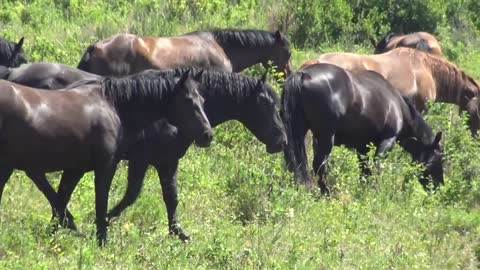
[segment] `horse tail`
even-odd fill
[[[283,87],[282,98],[282,117],[285,127],[288,141],[287,146],[284,150],[284,155],[287,167],[290,172],[294,172],[297,183],[307,183],[308,179],[308,175],[306,169],[307,158],[306,153],[304,140],[306,128],[307,127],[302,104],[301,91],[303,87],[302,78],[301,79],[302,73],[298,72],[291,75],[286,81]]]
[[[0,66],[0,79],[2,79],[6,80],[11,73],[12,70],[8,67],[4,66]]]
[[[83,70],[88,72],[88,66],[91,56],[91,54],[95,47],[94,45],[89,45],[86,50],[81,59],[77,67],[78,69]]]

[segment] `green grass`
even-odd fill
[[[263,145],[238,123],[228,123],[217,127],[214,142],[207,150],[192,146],[181,161],[178,178],[179,194],[178,218],[182,226],[193,238],[189,243],[183,243],[168,234],[166,213],[157,176],[153,168],[149,171],[139,200],[109,227],[108,245],[100,250],[95,242],[93,175],[86,175],[74,192],[69,208],[75,216],[79,232],[64,230],[50,236],[50,209],[46,200],[22,172],[16,172],[6,186],[0,208],[0,269],[476,269],[480,267],[480,144],[470,137],[454,106],[433,103],[426,118],[436,131],[444,130],[445,168],[445,185],[436,194],[426,193],[416,180],[421,170],[397,145],[380,164],[381,170],[366,178],[360,175],[356,155],[343,147],[336,147],[330,161],[329,181],[334,191],[329,198],[315,192],[307,192],[294,186],[292,175],[285,173],[282,154],[268,155]],[[52,2],[42,1],[12,1],[3,3],[0,12],[0,35],[16,40],[21,34],[26,36],[25,49],[33,61],[54,61],[76,65],[86,45],[95,40],[124,30],[153,35],[173,34],[210,26],[260,27],[267,20],[256,15],[255,7],[244,1],[242,9],[229,9],[228,17],[218,13],[197,22],[181,12],[186,0],[174,6],[172,1],[153,3],[146,1],[110,1],[56,0]],[[445,43],[450,55],[457,56],[452,60],[474,77],[480,79],[480,51]],[[368,52],[372,49],[356,45],[328,44],[310,50],[294,49],[292,62],[296,68],[304,61],[327,51],[347,51]],[[116,174],[110,194],[110,206],[119,201],[125,189],[126,167],[123,163]],[[198,8],[204,11],[226,8],[224,1],[198,1]],[[170,21],[153,16],[159,10],[172,17]],[[59,174],[50,174],[51,184],[58,185]],[[258,68],[250,73],[259,74]]]

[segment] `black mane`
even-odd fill
[[[222,29],[215,29],[213,30],[197,31],[185,34],[188,35],[192,35],[204,33],[211,33],[215,39],[222,47],[227,48],[255,48],[270,47],[274,46],[276,41],[275,36],[275,32],[271,32],[262,30],[256,30]],[[290,45],[287,39],[283,37],[282,39],[286,45]]]
[[[149,70],[139,73],[140,75],[155,76],[180,76],[190,70],[193,76],[201,72],[201,84],[204,86],[199,88],[199,90],[203,96],[214,95],[227,95],[235,97],[236,101],[240,103],[246,98],[255,94],[257,90],[258,79],[245,76],[240,74],[206,69],[195,67],[179,67],[179,68],[163,70]],[[275,102],[278,105],[280,100],[272,88],[265,84],[266,87],[262,87]]]
[[[169,102],[175,89],[177,78],[169,77],[170,78],[157,76],[155,77],[143,75],[139,74],[129,76],[120,78],[105,78],[101,83],[103,92],[108,101],[110,102],[118,108],[128,106],[131,101],[138,101],[144,106],[160,106]]]

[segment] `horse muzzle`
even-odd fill
[[[207,131],[202,134],[202,135],[195,139],[195,144],[199,147],[204,148],[209,147],[211,142],[213,138],[213,132],[209,131]]]
[[[282,137],[282,139],[281,139],[274,144],[272,145],[267,145],[266,148],[267,153],[272,154],[277,153],[282,151],[286,148],[287,142],[288,141],[284,138],[286,137]]]

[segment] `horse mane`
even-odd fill
[[[12,69],[8,67],[4,66],[0,66],[0,79],[2,79],[6,80],[11,73],[12,71]]]
[[[254,48],[271,47],[275,45],[276,41],[275,32],[271,32],[263,30],[259,30],[249,29],[245,30],[235,29],[212,29],[214,30],[209,30],[192,32],[185,35],[198,34],[208,32],[212,34],[217,42],[224,48]],[[289,46],[289,42],[284,36],[282,38],[285,44]]]
[[[176,85],[177,79],[172,77],[152,77],[139,74],[132,75],[120,78],[107,77],[101,81],[102,91],[107,100],[119,110],[122,110],[122,107],[129,107],[131,101],[137,101],[141,102],[142,106],[146,106],[150,105],[155,106],[160,106],[169,102]],[[96,80],[86,80],[91,82]]]
[[[257,89],[258,79],[245,76],[237,73],[233,73],[200,68],[198,67],[178,67],[174,69],[158,70],[147,70],[138,74],[153,76],[180,76],[189,70],[195,79],[195,74],[201,73],[200,81],[202,86],[199,90],[203,96],[219,95],[218,96],[226,95],[234,97],[237,103],[241,102],[246,98],[256,93]],[[276,104],[280,104],[278,96],[271,87],[264,87],[269,95],[274,101]]]
[[[468,75],[454,64],[441,57],[417,50],[408,48],[399,48],[393,51],[395,51],[397,55],[408,53],[416,60],[424,63],[430,69],[437,88],[437,100],[454,101],[460,104],[461,98],[466,97],[470,99],[477,95],[480,89],[479,86],[473,78]],[[465,86],[469,81],[476,89]]]

